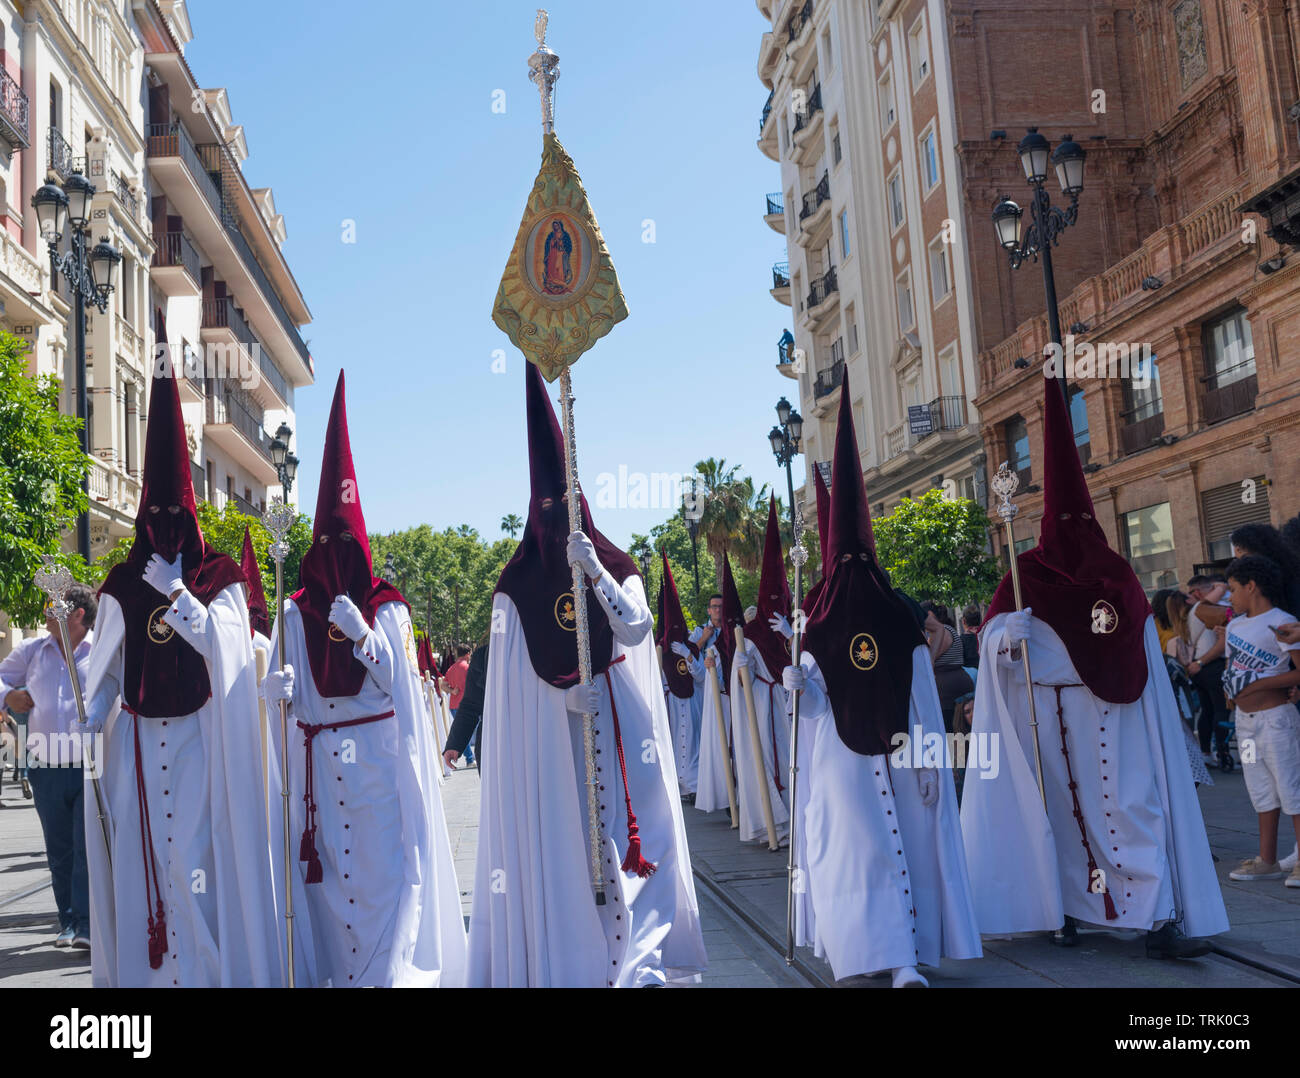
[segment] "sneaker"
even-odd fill
[[[61,931],[53,942],[53,946],[59,948],[66,948],[71,946],[75,935],[75,930],[69,926]]]
[[[1285,886],[1291,888],[1300,888],[1300,863],[1293,866],[1289,875],[1285,881]]]
[[[71,945],[73,949],[89,951],[91,948],[91,941],[88,933],[79,932],[73,937]]]
[[[21,780],[21,788],[24,799],[33,799],[33,794],[32,788],[28,778],[25,775]]]
[[[1283,878],[1284,874],[1277,863],[1267,864],[1258,857],[1254,857],[1243,861],[1237,869],[1229,873],[1229,879],[1236,881],[1249,881],[1272,880]]]
[[[1279,867],[1285,871],[1290,871],[1295,868],[1300,857],[1300,844],[1298,844],[1289,855],[1279,861]]]

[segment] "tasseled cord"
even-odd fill
[[[655,873],[657,865],[646,860],[642,854],[638,825],[630,797],[622,737],[612,685],[608,669],[604,673],[609,693],[617,752],[625,798],[628,842],[627,853],[620,867],[624,872],[633,873],[644,880]]]
[[[150,969],[160,969],[167,950],[167,933],[164,904],[161,893],[157,867],[154,858],[151,825],[148,808],[139,730],[140,717],[132,712],[137,794],[137,802],[141,823],[142,856],[145,880],[146,909],[148,928],[148,952]],[[148,900],[151,888],[155,899],[154,911],[149,913]]]

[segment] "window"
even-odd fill
[[[804,294],[801,283],[801,275],[797,270],[791,279],[791,286],[792,294],[796,297],[797,309],[801,314],[805,310]]]
[[[1007,421],[1004,428],[1005,447],[1010,468],[1019,474],[1022,486],[1030,484],[1032,475],[1028,432],[1025,420],[1018,415]]]
[[[929,267],[933,297],[933,303],[936,305],[950,294],[951,290],[949,259],[947,246],[941,236],[930,244],[929,251]]]
[[[847,210],[843,210],[839,216],[839,227],[842,257],[847,258],[851,252],[851,248],[848,221]]]
[[[1210,389],[1216,389],[1255,375],[1256,371],[1251,327],[1244,308],[1239,308],[1224,316],[1206,324],[1204,328],[1204,345],[1206,372]]]
[[[1087,408],[1083,388],[1073,385],[1068,391],[1068,406],[1075,444],[1079,454],[1081,463],[1086,464],[1090,458],[1090,439]]]
[[[896,120],[896,107],[894,91],[890,74],[887,70],[878,82],[878,97],[882,132],[888,131],[894,124]]]
[[[901,173],[895,172],[888,180],[888,198],[891,227],[891,231],[895,231],[901,227],[905,220],[903,194],[903,189]]]
[[[1123,514],[1123,528],[1128,559],[1148,595],[1163,587],[1177,586],[1176,559],[1172,527],[1172,518],[1169,503],[1165,502]]]
[[[940,395],[945,396],[964,396],[961,375],[958,351],[955,344],[945,349],[940,355]]]
[[[832,143],[833,164],[837,165],[842,161],[842,150],[840,133],[836,130],[833,136]]]
[[[909,32],[909,52],[911,61],[913,86],[914,90],[922,84],[929,75],[930,62],[928,36],[925,23],[924,15],[918,19]]]
[[[1140,363],[1132,362],[1130,377],[1122,382],[1124,406],[1123,419],[1130,425],[1149,420],[1163,414],[1163,404],[1155,353],[1147,353]]]
[[[858,331],[854,306],[851,303],[846,310],[847,342],[849,355],[853,355],[857,353],[859,348]]]
[[[1232,558],[1231,532],[1248,523],[1270,523],[1271,515],[1269,488],[1263,475],[1245,476],[1232,483],[1203,491],[1201,495],[1201,511],[1208,559],[1218,561]],[[1255,484],[1256,496],[1251,502],[1242,502],[1243,482],[1248,479]]]
[[[928,194],[939,182],[940,176],[936,140],[933,126],[920,137],[921,168],[923,180],[923,188]]]
[[[905,332],[915,326],[915,315],[909,273],[905,272],[896,281],[896,293],[900,332]]]
[[[62,131],[61,91],[57,83],[52,78],[49,87],[49,125],[57,131]]]

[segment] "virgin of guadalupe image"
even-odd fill
[[[546,237],[543,253],[543,288],[548,294],[563,295],[571,291],[572,275],[571,257],[573,246],[572,239],[559,218],[552,220],[550,233]]]

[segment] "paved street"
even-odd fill
[[[1155,962],[1145,959],[1140,938],[1129,940],[1103,933],[1088,933],[1078,948],[1061,951],[1043,940],[994,941],[987,944],[985,958],[967,963],[946,963],[929,977],[934,987],[1039,987],[1062,986],[1170,987],[1281,987],[1300,979],[1300,890],[1285,888],[1280,881],[1247,885],[1226,880],[1228,871],[1255,846],[1255,821],[1238,772],[1216,776],[1217,786],[1200,794],[1233,929],[1216,941],[1221,952],[1194,962]],[[684,806],[710,967],[701,980],[705,987],[794,987],[833,983],[828,965],[802,950],[795,968],[787,968],[777,949],[785,934],[785,851],[773,855],[762,846],[737,842],[724,813],[705,814]],[[89,962],[84,954],[52,949],[49,942],[57,932],[39,826],[32,802],[23,800],[17,786],[5,780],[0,807],[0,987],[89,986]],[[443,791],[465,915],[471,906],[477,838],[479,778],[473,769],[463,769],[448,776]],[[843,986],[886,987],[887,979],[854,979]]]

